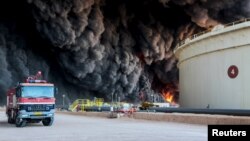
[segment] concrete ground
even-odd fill
[[[174,141],[207,141],[207,125],[197,125],[176,123],[151,121],[130,119],[114,119],[91,117],[80,116],[74,115],[69,115],[61,113],[57,113],[55,119],[54,125],[50,127],[44,127],[42,123],[36,124],[29,124],[23,128],[16,128],[15,125],[8,124],[5,113],[2,111],[0,111],[0,141],[26,141],[30,140],[39,141],[159,141],[163,140]]]

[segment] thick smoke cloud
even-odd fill
[[[36,55],[35,53],[28,49],[29,44],[25,43],[26,38],[21,37],[23,36],[19,34],[14,31],[16,30],[14,25],[8,25],[0,24],[0,75],[0,87],[1,97],[0,102],[2,102],[5,95],[6,90],[15,85],[19,82],[24,80],[27,76],[31,75],[30,72],[34,72],[36,68],[39,69],[43,69],[44,75],[46,77],[47,77],[49,65],[48,67],[47,63],[43,60],[41,60],[41,57]]]
[[[173,50],[177,42],[191,35],[196,32],[212,27],[220,23],[226,23],[248,17],[250,14],[249,8],[250,4],[249,0],[148,0],[129,0],[125,1],[121,0],[30,0],[24,1],[12,0],[6,3],[1,2],[2,7],[7,7],[14,10],[10,12],[2,10],[0,16],[0,85],[1,99],[8,88],[14,85],[19,81],[23,80],[26,76],[36,73],[37,70],[42,70],[45,78],[54,83],[59,87],[59,92],[58,99],[63,92],[72,100],[78,97],[92,97],[96,96],[106,98],[110,100],[113,96],[119,97],[124,100],[137,100],[139,92],[144,90],[153,93],[160,92],[163,85],[171,83],[178,86],[178,71],[176,65],[176,58],[174,57]],[[14,1],[19,6],[13,7]]]

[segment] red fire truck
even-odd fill
[[[24,83],[20,83],[14,88],[9,89],[7,93],[7,105],[6,112],[8,119],[8,123],[15,123],[16,127],[23,127],[28,123],[39,123],[41,120],[44,126],[50,126],[53,124],[55,109],[55,99],[54,95],[56,91],[54,84],[46,82],[46,81],[40,79],[42,75],[40,71],[34,76],[32,76],[28,77]]]

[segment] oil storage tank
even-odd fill
[[[174,52],[179,61],[178,63],[180,83],[180,98],[179,100],[181,107],[190,108],[234,109],[250,109],[250,20],[246,18],[246,20],[235,22],[225,26],[219,25],[209,31],[194,35],[179,43]]]

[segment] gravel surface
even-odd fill
[[[0,141],[207,141],[207,125],[197,125],[178,123],[163,122],[151,121],[128,119],[114,119],[91,117],[80,116],[74,115],[68,115],[57,112],[53,126],[49,127],[44,127],[42,123],[36,124],[29,124],[23,128],[16,128],[15,125],[8,124],[6,116],[4,112],[0,110]]]

